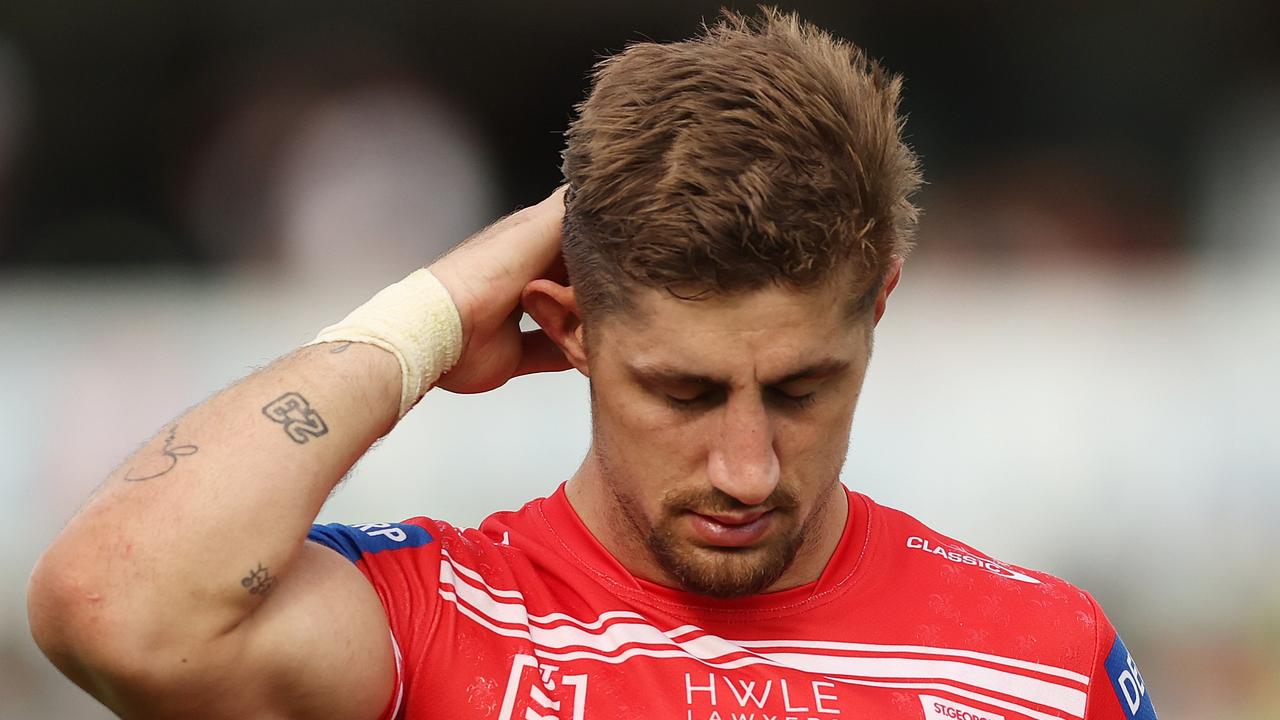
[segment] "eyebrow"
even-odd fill
[[[643,382],[661,384],[696,384],[721,387],[730,385],[729,378],[687,372],[662,364],[642,364],[627,366],[631,374]],[[766,386],[777,386],[804,379],[821,379],[841,373],[849,367],[849,361],[829,358],[811,364],[788,374],[762,383]]]

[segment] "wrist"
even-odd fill
[[[448,269],[447,257],[426,269],[435,277],[446,292],[454,306],[459,322],[460,347],[464,349],[471,337],[474,326],[471,299],[474,295],[469,284]]]
[[[421,398],[433,383],[456,362],[461,352],[463,338],[461,317],[448,289],[428,270],[421,269],[381,291],[338,323],[324,328],[310,344],[342,342],[364,343],[377,346],[391,353],[399,363],[401,374],[399,417],[403,417]]]

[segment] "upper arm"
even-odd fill
[[[126,705],[141,710],[125,717],[244,718],[380,720],[395,692],[397,668],[388,621],[377,593],[358,569],[339,554],[307,541],[286,573],[260,607],[246,621],[199,651],[202,657],[182,658],[184,666],[172,676],[178,680],[163,692]]]
[[[372,585],[352,563],[338,553],[306,541],[295,566],[245,627],[244,649],[247,657],[256,659],[269,672],[259,688],[265,708],[278,708],[284,718],[341,718],[379,720],[393,694],[397,675],[395,652],[385,610]]]

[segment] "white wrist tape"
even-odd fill
[[[341,321],[325,328],[308,345],[332,342],[355,342],[372,344],[394,353],[402,369],[402,387],[399,414],[401,418],[420,400],[430,386],[456,363],[462,348],[462,327],[457,308],[445,287],[426,269],[420,269],[398,282],[383,289]]]

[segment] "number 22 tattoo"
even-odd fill
[[[325,435],[328,431],[326,423],[315,410],[311,408],[307,400],[297,392],[288,392],[264,406],[262,412],[267,418],[283,426],[286,433],[295,443],[304,444],[311,439]]]

